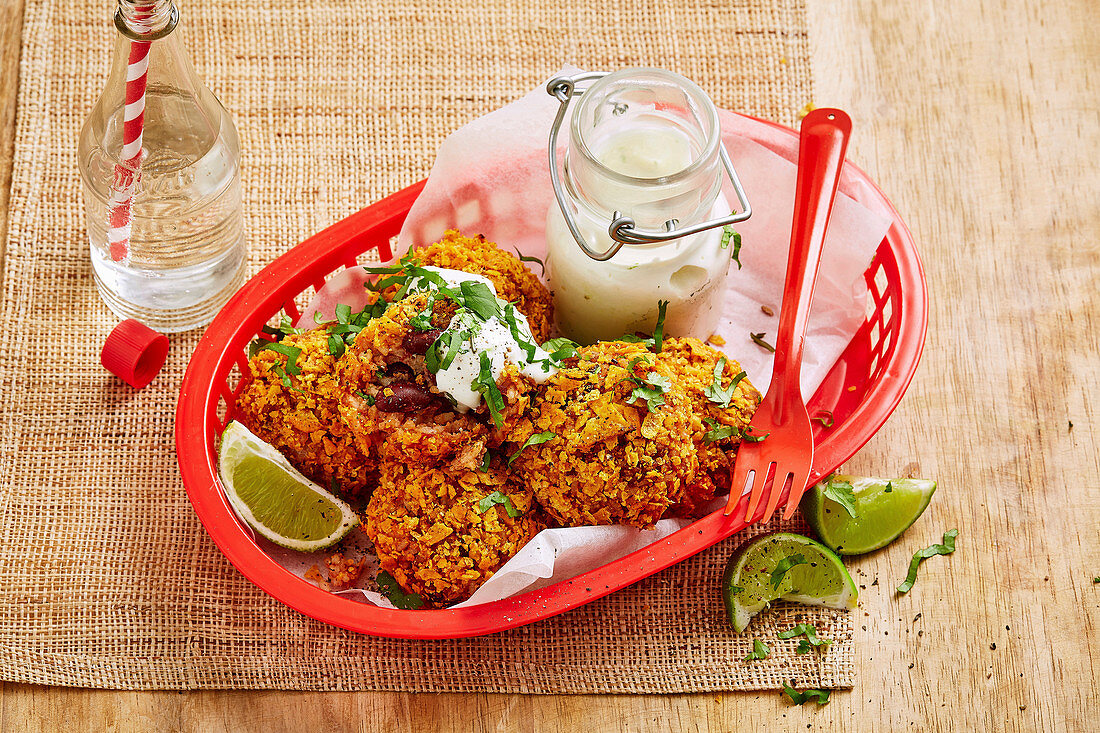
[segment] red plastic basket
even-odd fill
[[[306,240],[257,274],[229,301],[199,342],[183,381],[177,409],[177,454],[183,480],[197,515],[226,557],[250,580],[278,600],[318,620],[358,632],[406,638],[455,638],[493,633],[550,617],[622,588],[697,553],[743,528],[746,499],[729,518],[720,510],[651,545],[575,578],[499,601],[467,608],[418,611],[384,609],[326,592],[282,568],[261,549],[237,519],[221,489],[216,466],[216,443],[247,372],[246,345],[283,309],[294,319],[300,314],[295,300],[324,285],[326,277],[342,268],[356,265],[358,257],[373,250],[383,262],[391,257],[390,240],[397,234],[411,205],[423,187],[423,181],[387,197]],[[815,479],[836,469],[868,441],[896,407],[913,376],[923,347],[927,321],[927,296],[923,270],[910,233],[884,195],[861,170],[848,164],[856,179],[867,185],[893,220],[865,276],[874,302],[867,319],[809,403],[810,411],[831,410],[835,423],[829,430],[815,424]]]

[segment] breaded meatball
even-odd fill
[[[526,316],[532,332],[540,344],[548,340],[553,320],[553,308],[551,296],[544,284],[532,273],[516,255],[481,237],[464,237],[454,230],[448,230],[440,242],[412,251],[421,265],[458,270],[483,276],[492,282],[500,298],[515,304],[517,309]]]
[[[362,450],[338,412],[343,392],[334,369],[336,359],[329,351],[327,330],[323,327],[302,333],[285,336],[280,343],[283,348],[300,350],[290,366],[290,356],[268,349],[259,350],[249,361],[250,379],[237,399],[233,416],[252,432],[284,454],[291,463],[309,478],[347,497],[368,495],[376,480],[377,453]]]
[[[743,432],[747,427],[762,397],[759,392],[743,375],[725,405],[725,393],[742,370],[738,363],[696,338],[669,338],[664,340],[662,350],[656,357],[672,372],[674,380],[690,397],[692,413],[692,439],[699,457],[700,479],[688,487],[683,501],[670,509],[670,514],[692,516],[719,493],[728,492],[731,466]],[[725,362],[717,380],[715,373],[718,363],[724,358]],[[728,436],[715,440],[715,429]],[[721,430],[727,426],[733,430]]]
[[[601,342],[584,348],[541,387],[528,414],[508,436],[513,450],[519,450],[515,464],[548,515],[564,526],[627,524],[643,528],[652,527],[671,505],[681,501],[686,488],[695,480],[699,463],[691,439],[690,399],[672,380],[671,372],[641,345],[622,342]],[[545,439],[541,443],[523,446],[531,439]]]
[[[391,574],[404,590],[418,594],[431,606],[446,606],[466,599],[544,527],[531,493],[509,473],[507,463],[499,456],[493,457],[485,472],[480,469],[487,445],[474,428],[468,433],[414,427],[396,429],[384,442],[380,483],[365,511],[366,532],[375,545],[381,569]]]

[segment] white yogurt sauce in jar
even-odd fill
[[[670,219],[679,228],[729,216],[731,207],[720,191],[719,129],[716,109],[702,90],[685,78],[657,69],[628,69],[605,76],[585,91],[572,111],[569,141],[562,172],[562,186],[572,217],[589,248],[604,252],[615,244],[607,231],[615,211],[632,217],[638,230],[664,232]],[[600,261],[587,256],[574,239],[555,200],[547,220],[547,265],[558,327],[565,336],[584,344],[637,332],[652,333],[658,314],[658,301],[668,301],[664,332],[671,335],[707,338],[716,330],[722,311],[732,251],[722,245],[723,229],[714,229],[662,243],[623,246],[610,260]]]

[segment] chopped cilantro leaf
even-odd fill
[[[805,556],[800,553],[785,557],[778,562],[775,568],[770,575],[770,581],[773,588],[778,588],[788,571],[795,566],[809,563]]]
[[[758,639],[753,639],[753,650],[749,655],[745,657],[743,661],[761,660],[766,658],[770,655],[770,650],[768,646]]]
[[[262,346],[259,350],[270,350],[288,357],[284,371],[290,374],[296,375],[300,374],[300,369],[296,362],[297,358],[301,355],[302,351],[300,348],[290,346],[277,342],[272,342]]]
[[[343,339],[336,335],[329,335],[327,339],[328,350],[330,354],[336,358],[340,358],[345,351],[346,346]]]
[[[752,341],[769,352],[774,354],[775,348],[764,340],[765,332],[761,332],[759,333],[750,333],[750,337]]]
[[[549,353],[552,360],[558,362],[576,356],[579,345],[575,342],[569,339],[562,337],[549,340],[543,344],[541,348]]]
[[[478,468],[479,471],[484,473],[488,472],[491,460],[491,455],[490,450],[486,449],[482,460]]]
[[[489,354],[483,351],[480,355],[480,368],[479,373],[473,384],[474,389],[482,394],[489,409],[493,421],[497,428],[503,427],[503,421],[502,412],[505,406],[503,398],[495,381]]]
[[[742,264],[739,259],[739,255],[742,244],[742,238],[740,234],[732,229],[732,225],[723,226],[723,232],[721,240],[721,248],[726,250],[729,246],[732,239],[733,247],[731,254],[731,259],[738,264],[738,269],[742,269]]]
[[[653,334],[653,349],[656,353],[660,353],[663,347],[664,331],[664,325],[666,314],[666,310],[670,301],[664,300],[658,300],[658,315]]]
[[[721,426],[713,420],[709,418],[704,418],[704,422],[711,429],[704,434],[704,441],[710,443],[716,442],[734,437],[738,432],[737,428],[730,426]]]
[[[892,484],[892,482],[888,482],[884,490],[884,493],[892,493],[893,489]]]
[[[800,636],[804,636],[796,649],[796,654],[804,654],[816,647],[821,647],[833,644],[832,640],[820,639],[817,637],[816,628],[812,624],[800,623],[790,629],[778,634],[778,639],[788,639]]]
[[[725,356],[719,358],[714,370],[712,384],[704,389],[704,395],[712,402],[719,405],[724,409],[729,407],[738,385],[747,375],[745,371],[741,371],[733,377],[731,384],[726,388],[722,388],[722,379],[727,361]]]
[[[467,308],[475,313],[484,320],[500,316],[500,308],[496,297],[487,285],[479,281],[469,280],[460,283],[461,302]]]
[[[423,600],[417,593],[406,593],[399,585],[394,577],[385,571],[380,571],[375,578],[383,594],[387,597],[396,608],[403,610],[415,610],[421,608],[424,604]]]
[[[338,323],[346,325],[350,323],[351,309],[349,305],[345,304],[337,304],[334,311]]]
[[[755,443],[762,442],[770,436],[770,432],[762,435],[754,435],[750,433],[752,427],[751,425],[741,432],[740,437],[744,442]]]
[[[856,509],[854,491],[854,487],[850,482],[842,480],[838,480],[831,477],[823,483],[823,495],[828,499],[840,505],[848,514],[851,518],[856,518]]]
[[[479,513],[483,514],[496,505],[502,505],[510,518],[517,518],[521,513],[514,506],[510,498],[499,491],[494,491],[479,501],[476,508]]]
[[[534,434],[527,439],[523,445],[508,458],[508,464],[510,465],[526,447],[537,445],[547,442],[557,436],[555,432],[549,431]]]
[[[367,404],[373,406],[375,403],[375,397],[362,391],[356,390],[355,394],[365,400]]]
[[[517,255],[521,262],[530,262],[538,264],[542,272],[545,273],[545,265],[543,261],[537,257],[525,255],[520,252],[517,247],[513,247]]]
[[[828,690],[812,689],[801,692],[785,684],[780,696],[785,695],[790,698],[793,703],[797,705],[802,705],[812,700],[816,701],[820,705],[827,704],[830,694]]]
[[[629,405],[641,400],[645,401],[648,410],[653,411],[665,404],[664,395],[672,386],[671,379],[652,370],[644,378],[632,377],[628,380],[637,385],[626,400]],[[632,361],[631,368],[638,362]]]
[[[914,586],[918,568],[925,559],[937,555],[946,555],[955,552],[955,541],[958,534],[958,529],[951,529],[944,533],[942,544],[929,546],[917,552],[912,558],[906,578],[896,589],[899,594],[906,594]]]

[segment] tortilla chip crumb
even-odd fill
[[[800,109],[797,114],[797,118],[801,120],[807,116],[811,112],[817,108],[812,102],[808,102],[805,106]]]
[[[721,336],[716,333],[710,335],[707,340],[710,343],[716,346],[722,346],[726,345],[725,339]]]

